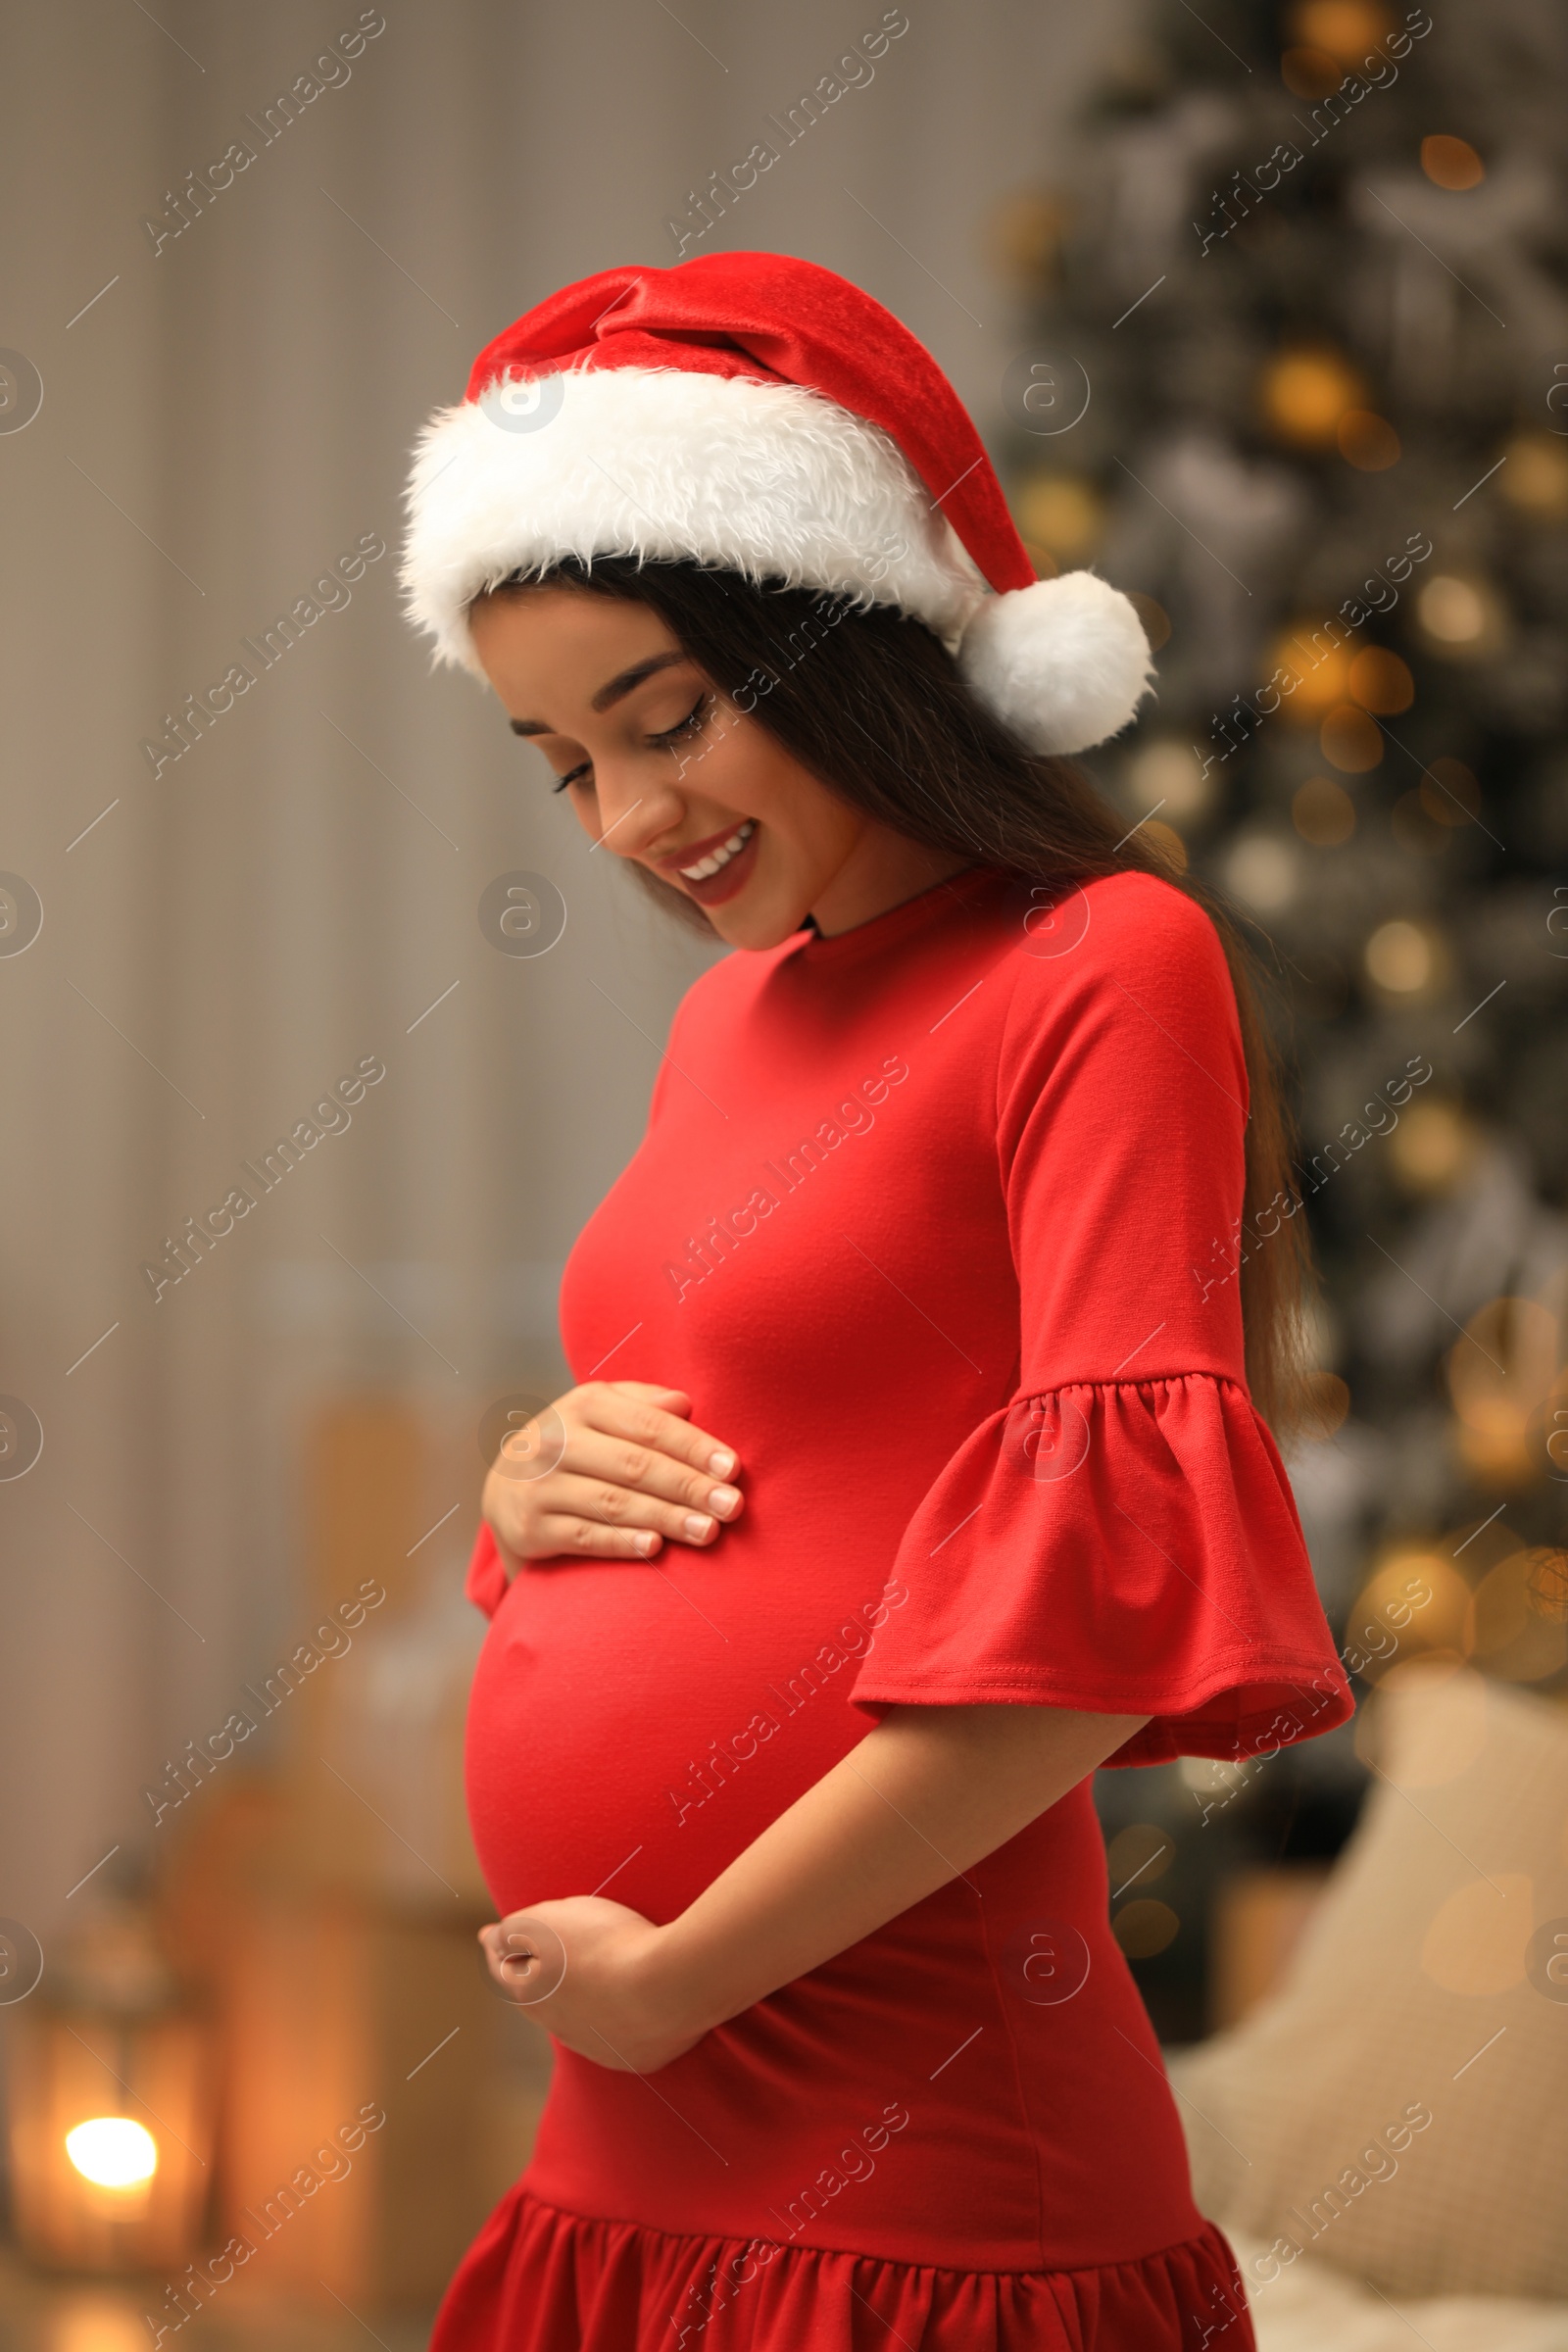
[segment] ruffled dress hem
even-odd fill
[[[429,2352],[893,2352],[898,2345],[927,2352],[1195,2352],[1223,2329],[1227,2352],[1250,2352],[1253,2342],[1243,2286],[1227,2242],[1211,2223],[1193,2238],[1129,2262],[1076,2270],[969,2271],[902,2263],[868,2255],[767,2240],[668,2233],[629,2222],[578,2216],[548,2204],[519,2182],[496,2208],[452,2283],[435,2328]]]

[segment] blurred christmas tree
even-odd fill
[[[1568,666],[1561,630],[1568,563],[1568,247],[1556,176],[1568,74],[1568,15],[1552,0],[1498,0],[1485,12],[1318,0],[1284,7],[1156,0],[1086,122],[1070,184],[1020,194],[996,224],[1002,260],[1034,307],[1034,337],[1004,384],[1013,509],[1043,573],[1087,562],[1137,592],[1158,652],[1158,703],[1095,765],[1133,822],[1230,900],[1276,979],[1301,1131],[1300,1183],[1324,1283],[1315,1346],[1325,1436],[1293,1451],[1290,1464],[1329,1615],[1364,1680],[1434,1650],[1534,1687],[1561,1689],[1568,1637],[1563,1513],[1568,1488]],[[1139,1872],[1124,1941],[1144,1951],[1151,2001],[1168,2031],[1193,2032],[1204,1891],[1238,1856],[1329,1852],[1348,1827],[1361,1784],[1351,1737],[1339,1736],[1243,1771],[1103,1777],[1108,1829],[1165,1828],[1171,1849]]]

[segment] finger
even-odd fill
[[[545,1516],[559,1514],[611,1527],[653,1531],[673,1542],[696,1545],[711,1543],[720,1526],[716,1516],[621,1486],[610,1480],[557,1472],[542,1498]]]
[[[549,1998],[563,1984],[568,1967],[564,1944],[558,1932],[538,1917],[514,1915],[496,1928],[497,1947],[493,1973],[519,2005],[532,2006]]]
[[[582,1392],[583,1416],[589,1425],[608,1436],[633,1440],[724,1480],[732,1476],[739,1463],[734,1449],[681,1416],[660,1409],[656,1404],[616,1394],[616,1384],[595,1384]]]
[[[738,1489],[655,1447],[630,1439],[611,1438],[590,1429],[573,1438],[561,1468],[582,1477],[602,1481],[727,1521],[738,1515],[743,1500]],[[665,1533],[678,1532],[670,1525]]]
[[[492,1923],[478,1931],[478,1937],[492,1972],[505,1981],[507,1972],[521,1954],[534,1951],[537,1942],[514,1917]]]
[[[612,1559],[652,1559],[662,1549],[663,1538],[656,1531],[630,1528],[616,1528],[564,1514],[548,1514],[538,1523],[536,1559],[548,1559],[567,1555]]]

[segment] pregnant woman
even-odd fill
[[[415,614],[542,753],[580,826],[671,910],[727,947],[678,1008],[641,1146],[572,1250],[560,1307],[574,1387],[503,1450],[487,1482],[467,1590],[491,1620],[468,1721],[469,1810],[500,1922],[483,1936],[496,1979],[555,2039],[556,2069],[534,2158],[459,2268],[435,2330],[435,2352],[1167,2352],[1252,2340],[1228,2247],[1197,2211],[1157,2044],[1115,1939],[1090,1777],[1098,1766],[1258,1755],[1340,1723],[1349,1707],[1264,1410],[1284,1399],[1303,1262],[1277,1101],[1239,949],[1064,758],[1124,726],[1148,684],[1147,645],[1130,603],[1087,573],[1037,582],[972,424],[929,354],[878,305],[827,270],[773,255],[714,255],[669,270],[612,270],[548,299],[479,356],[465,402],[433,419],[415,466],[407,576]]]

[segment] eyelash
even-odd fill
[[[700,730],[708,715],[711,698],[705,690],[688,715],[673,727],[652,735],[649,740],[660,746],[671,746]],[[591,771],[591,762],[585,762],[560,777],[551,789],[555,793],[560,793],[586,777]]]

